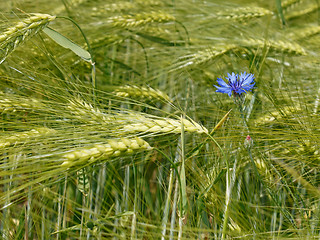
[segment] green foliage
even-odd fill
[[[320,85],[319,80],[319,33],[318,18],[319,4],[312,0],[236,1],[147,0],[123,1],[56,0],[48,1],[11,0],[1,5],[0,48],[0,239],[251,239],[314,239],[320,236],[319,121]],[[244,108],[239,110],[232,99],[225,94],[215,93],[216,78],[232,72],[238,73],[246,71],[255,74],[256,87],[252,92],[243,95]],[[254,142],[245,142],[248,133]]]

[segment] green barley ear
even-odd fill
[[[127,86],[122,86],[114,90],[115,95],[121,97],[131,98],[136,99],[153,101],[156,100],[171,102],[171,100],[167,94],[157,89],[154,89],[150,87],[142,87],[131,85],[125,85]]]
[[[268,124],[273,122],[278,119],[280,119],[284,117],[292,116],[292,114],[296,113],[302,110],[301,109],[301,108],[297,106],[289,106],[281,108],[281,111],[276,110],[266,114],[262,116],[255,120],[255,123],[258,125]]]
[[[47,136],[55,133],[56,131],[53,129],[51,129],[43,127],[44,128],[40,128],[32,129],[32,130],[19,133],[16,133],[8,136],[6,135],[2,136],[0,140],[0,149],[3,148],[5,148],[13,145],[22,144],[32,139],[36,139],[38,137]]]
[[[14,51],[19,45],[36,34],[47,26],[49,22],[53,21],[56,17],[46,14],[34,13],[29,17],[11,27],[6,29],[5,31],[0,34],[0,63],[2,63],[10,53]]]
[[[151,23],[161,23],[172,22],[176,21],[175,17],[173,15],[163,12],[159,11],[157,12],[151,11],[153,12],[145,13],[141,13],[134,15],[125,15],[113,17],[109,18],[108,22],[109,22],[114,26],[126,28],[142,26],[147,25]]]
[[[290,19],[297,18],[302,16],[307,15],[316,11],[320,8],[319,7],[318,3],[313,3],[311,4],[305,4],[307,5],[302,8],[303,9],[299,8],[298,10],[288,12],[285,17],[287,18],[285,19]]]
[[[243,40],[243,46],[251,48],[262,49],[266,46],[270,49],[270,51],[278,52],[282,52],[295,55],[307,55],[307,54],[304,48],[298,44],[297,43],[283,40],[274,40],[272,39],[266,40],[254,38],[249,38],[251,39],[247,39]]]
[[[103,16],[108,12],[117,12],[126,11],[139,10],[143,7],[152,7],[164,5],[162,1],[148,0],[138,0],[133,2],[123,1],[117,1],[113,3],[111,3],[101,4],[99,8],[95,8],[91,9],[94,11],[90,14],[95,17],[99,16]]]
[[[143,150],[151,150],[149,143],[138,137],[136,137],[131,139],[127,138],[115,139],[109,139],[106,144],[96,144],[89,146],[72,150],[62,156],[63,161],[61,165],[63,167],[69,168],[73,166],[78,166],[85,163],[94,163],[98,161],[103,161],[110,158],[125,154],[131,154],[131,153]]]
[[[285,1],[281,1],[281,5],[284,10],[287,10],[289,7],[289,9],[304,2],[304,0],[283,0]]]
[[[123,43],[126,39],[127,37],[120,35],[116,34],[113,34],[109,35],[97,36],[97,38],[93,39],[91,43],[91,48],[94,49],[111,45],[115,45]]]
[[[240,8],[229,9],[226,11],[221,11],[217,13],[217,18],[219,19],[223,19],[241,21],[246,21],[250,19],[262,17],[268,15],[273,15],[273,12],[264,8],[258,7],[238,7]]]
[[[116,128],[121,134],[128,135],[135,133],[154,134],[168,134],[173,133],[177,134],[181,133],[181,121],[179,120],[168,118],[163,117],[159,117],[147,114],[142,114],[138,112],[129,111],[125,112],[113,111],[111,113],[106,113],[99,109],[94,107],[90,104],[78,98],[76,99],[70,100],[70,104],[68,108],[71,112],[74,118],[92,124],[98,124],[102,127],[109,128],[112,126]],[[187,132],[193,132],[201,134],[203,133],[207,134],[208,130],[204,127],[197,123],[191,119],[183,119],[184,129]]]
[[[297,29],[298,30],[291,30],[288,34],[291,39],[296,40],[306,39],[307,38],[320,33],[320,26],[314,25],[316,26],[309,26]]]
[[[94,108],[91,104],[84,101],[79,98],[74,98],[76,99],[69,100],[69,105],[66,107],[70,110],[74,117],[86,122],[88,122],[91,124],[102,122],[106,122],[110,120],[106,114],[102,112],[97,108]]]
[[[172,119],[168,118],[149,118],[142,115],[132,115],[132,123],[128,124],[123,127],[124,131],[128,134],[134,133],[138,133],[138,132],[147,134],[148,133],[160,134],[158,133],[166,134],[173,133],[177,134],[181,133],[181,120],[183,123],[184,131],[188,132],[192,132],[196,133],[203,134],[203,133],[208,134],[208,130],[204,127],[190,119],[190,120],[185,119],[179,120]]]
[[[210,47],[202,50],[197,51],[197,52],[186,55],[179,58],[177,63],[174,66],[174,70],[184,69],[189,68],[195,67],[199,65],[205,64],[229,52],[237,49],[238,48],[236,45],[232,44],[225,44],[227,45]]]
[[[45,108],[42,103],[38,100],[34,98],[29,97],[29,98],[24,97],[12,94],[4,93],[0,91],[0,112],[1,114],[6,113],[23,112],[30,111],[41,110],[45,109]]]
[[[86,169],[87,168],[82,168],[76,172],[77,178],[76,185],[78,190],[85,196],[87,196],[91,186],[89,181],[88,176]]]

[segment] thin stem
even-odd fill
[[[138,188],[138,182],[137,169],[134,162],[133,160],[133,166],[134,184],[134,198],[133,215],[131,227],[131,240],[136,239],[137,239],[136,233],[136,229],[137,209],[139,189]]]
[[[222,235],[221,239],[225,239],[227,228],[228,221],[229,215],[229,211],[230,207],[232,190],[234,185],[236,173],[237,162],[237,158],[236,157],[233,167],[232,171],[233,170],[231,178],[230,179],[229,173],[230,175],[230,171],[227,171],[226,178],[227,182],[226,187],[226,202],[224,216],[223,226],[222,231]]]
[[[162,235],[161,240],[165,240],[166,230],[166,226],[168,221],[169,213],[170,208],[171,194],[173,187],[173,183],[175,176],[174,170],[178,175],[178,171],[175,165],[178,161],[179,163],[179,157],[180,155],[177,150],[174,161],[173,163],[171,159],[172,165],[172,166],[170,170],[169,182],[168,189],[167,197],[165,206],[164,213],[162,221]],[[174,209],[172,211],[173,216],[172,214],[170,232],[171,235],[172,227],[172,218],[176,218],[175,217],[176,209]],[[181,148],[180,147],[181,143],[181,138],[179,138],[177,149]],[[177,186],[178,184],[176,183],[175,191],[175,195],[173,196],[176,196],[177,189],[178,187]],[[177,200],[174,199],[177,197],[174,197],[173,208],[174,208]],[[177,181],[180,181],[179,177],[178,176]]]
[[[180,183],[180,204],[179,223],[179,229],[178,240],[182,238],[183,219],[184,220],[187,208],[187,204],[186,187],[185,167],[185,139],[184,130],[183,119],[186,117],[182,115],[181,120],[181,149],[179,159],[181,163],[179,174],[181,180]]]
[[[167,197],[164,210],[162,222],[162,235],[161,240],[165,240],[166,228],[166,227],[168,220],[169,213],[170,207],[171,195],[173,187],[174,175],[174,170],[172,167],[170,170],[169,181],[167,195]]]
[[[252,144],[249,144],[247,148],[248,154],[250,159],[255,173],[258,179],[258,180],[262,185],[265,190],[266,188],[266,190],[271,198],[274,202],[280,209],[284,214],[290,222],[294,224],[294,223],[291,218],[289,213],[282,208],[281,205],[276,198],[269,188],[262,179],[257,167],[254,161],[252,154],[251,147],[252,149]],[[238,107],[241,117],[243,121],[244,126],[249,134],[250,132],[249,128],[244,115],[243,104],[243,100],[240,95],[235,95],[234,100],[235,103]]]
[[[176,217],[177,205],[178,193],[179,193],[178,189],[179,187],[178,183],[178,179],[176,179],[174,195],[172,207],[171,219],[170,230],[170,236],[169,240],[171,240],[173,239],[173,235],[175,230],[175,225]]]

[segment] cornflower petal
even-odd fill
[[[217,81],[220,86],[213,85],[217,88],[216,92],[226,93],[230,96],[231,96],[233,92],[234,95],[241,95],[241,93],[245,93],[252,90],[255,84],[254,81],[254,75],[249,73],[244,72],[239,74],[235,74],[233,71],[232,74],[227,73],[228,77],[226,77],[226,78],[228,82],[227,83],[221,78],[217,78]]]
[[[217,80],[218,84],[222,87],[227,87],[228,88],[229,87],[228,84],[224,83],[226,82],[221,78],[217,78]]]
[[[214,86],[218,88],[216,91],[216,92],[227,93],[230,97],[232,93],[232,90],[231,89],[226,87],[226,88],[216,86]]]
[[[253,74],[246,74],[246,72],[244,72],[244,73],[240,75],[240,79],[243,79],[243,85],[251,84],[254,79],[254,78]]]

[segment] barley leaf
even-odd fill
[[[64,36],[58,32],[50,28],[47,27],[42,30],[48,35],[48,36],[58,44],[63,47],[69,49],[84,60],[89,62],[93,61],[92,60],[90,53],[82,48],[78,45],[73,42],[69,39]]]

